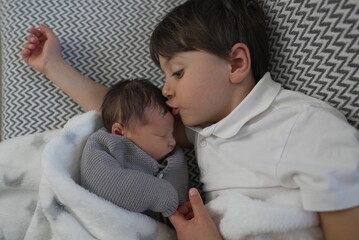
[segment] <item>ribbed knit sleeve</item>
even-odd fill
[[[188,175],[188,168],[186,160],[185,162],[185,157],[181,148],[180,147],[176,147],[172,154],[166,158],[167,162],[166,168],[157,175],[161,176],[164,179],[170,182],[176,190],[178,194],[179,200],[179,206],[188,201],[188,188],[189,190],[188,183],[189,182]]]
[[[122,137],[107,132],[103,130],[99,130],[90,137],[85,146],[82,157],[81,164],[81,184],[90,191],[107,200],[123,208],[136,212],[142,212],[146,210],[151,210],[155,212],[160,212],[166,217],[174,213],[178,206],[178,195],[175,189],[169,181],[155,177],[158,170],[158,165],[153,158],[153,162],[149,161],[148,157],[149,156],[128,140]],[[140,171],[143,167],[144,171]],[[128,151],[132,152],[129,155]]]

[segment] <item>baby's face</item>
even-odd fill
[[[162,114],[159,109],[149,108],[145,110],[146,118],[150,121],[145,125],[141,123],[134,124],[131,128],[132,129],[128,131],[123,135],[126,137],[135,143],[135,144],[152,157],[157,160],[160,160],[164,157],[174,149],[176,143],[173,135],[174,123],[174,119],[171,113]]]

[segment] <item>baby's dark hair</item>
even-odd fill
[[[234,44],[239,43],[243,43],[247,45],[250,51],[251,59],[251,67],[255,80],[258,82],[268,69],[269,54],[268,51],[268,43],[266,35],[266,30],[265,17],[260,5],[255,0],[188,0],[188,1],[170,11],[156,27],[151,36],[150,47],[151,56],[157,66],[159,66],[159,56],[170,58],[175,54],[181,52],[197,50],[203,50],[216,55],[226,60],[230,60],[230,51]]]
[[[103,124],[106,129],[111,132],[112,125],[116,122],[119,122],[126,126],[129,126],[130,122],[134,120],[139,120],[142,124],[147,124],[148,120],[145,116],[145,111],[146,107],[157,108],[165,115],[170,110],[165,102],[166,98],[162,96],[161,90],[149,81],[142,79],[136,79],[132,80],[124,80],[119,82],[110,88],[109,92],[106,95],[102,104],[101,109]]]

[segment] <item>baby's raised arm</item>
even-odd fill
[[[104,97],[108,90],[108,88],[86,77],[66,62],[61,53],[61,48],[59,40],[52,30],[44,25],[40,24],[39,29],[33,28],[29,30],[31,34],[27,37],[27,41],[22,52],[22,57],[26,63],[36,70],[44,74],[62,90],[67,94],[86,111],[93,110],[99,111],[101,105]]]

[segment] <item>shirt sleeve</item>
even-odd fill
[[[334,109],[318,107],[308,107],[302,113],[298,114],[296,121],[292,127],[291,132],[288,138],[280,160],[277,166],[277,176],[282,185],[291,188],[299,188],[304,209],[310,211],[332,211],[345,209],[357,206],[359,205],[359,131],[349,124],[342,115]]]
[[[82,158],[81,169],[81,180],[82,185],[92,192],[105,199],[125,209],[136,212],[143,212],[146,210],[151,210],[155,212],[160,212],[166,217],[172,215],[176,210],[178,206],[178,196],[173,186],[167,181],[145,173],[135,170],[123,168],[123,162],[116,160],[114,152],[118,153],[118,149],[109,148],[106,144],[106,140],[99,138],[92,138],[85,146]],[[116,146],[121,149],[121,142]]]

